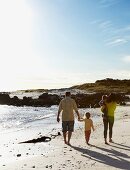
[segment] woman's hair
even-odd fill
[[[86,114],[87,119],[91,118],[90,117],[90,113],[88,111]]]
[[[110,93],[107,99],[108,104],[109,103],[112,102],[116,102],[116,95],[114,93]]]

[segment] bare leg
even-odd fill
[[[112,117],[111,119],[110,117],[109,124],[109,142],[113,142],[112,139],[112,133],[114,121],[114,117]]]
[[[68,143],[70,146],[70,141],[72,134],[72,132],[70,131],[68,131]]]
[[[105,142],[105,144],[108,144],[107,139],[108,138],[104,138]]]
[[[67,144],[66,137],[66,132],[63,132],[63,135],[65,144]]]
[[[105,144],[109,144],[107,142],[107,137],[108,125],[108,119],[103,119],[104,127],[104,136]]]
[[[85,131],[85,136],[86,142],[89,146],[90,145],[89,142],[91,131],[92,130],[87,130],[89,131]]]

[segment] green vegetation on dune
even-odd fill
[[[85,90],[89,92],[117,92],[130,93],[130,80],[121,80],[117,79],[105,78],[107,79],[99,80],[98,80],[94,83],[86,83],[81,85],[77,85],[70,88],[74,89],[74,88],[76,89]]]
[[[126,93],[130,94],[130,79],[126,79],[122,80],[117,79],[105,78],[107,79],[98,80],[94,83],[87,83],[79,85],[76,85],[69,88],[67,89],[75,89],[84,90],[88,92],[105,93],[115,92],[118,93]],[[29,93],[35,92],[42,93],[47,93],[52,90],[54,89],[47,90],[49,89],[28,89],[26,90],[19,90],[16,92]],[[60,90],[62,89],[58,89],[56,90]],[[63,88],[62,90],[64,90]]]

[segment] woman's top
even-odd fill
[[[116,108],[117,104],[116,102],[112,102],[108,103],[106,101],[107,111],[107,115],[110,117],[114,117],[114,112]]]

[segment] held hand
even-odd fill
[[[80,116],[78,116],[78,121],[80,121]]]
[[[58,118],[57,116],[57,122],[61,121],[60,120],[59,116]]]

